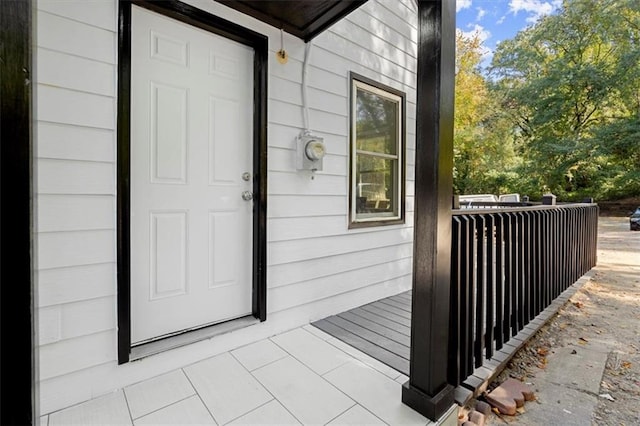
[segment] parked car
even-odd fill
[[[514,193],[510,194],[505,194],[499,195],[499,202],[513,202],[517,203],[521,201],[520,199],[520,195],[517,193]]]
[[[485,202],[498,202],[499,200],[497,196],[493,194],[473,194],[469,195],[460,195],[458,200],[462,203],[463,202],[472,202],[476,201]]]
[[[630,230],[632,231],[636,231],[640,230],[640,207],[639,207],[631,214],[630,219]]]

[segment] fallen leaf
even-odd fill
[[[542,347],[537,349],[537,354],[541,356],[544,356],[548,354],[549,350],[550,349],[546,348]]]
[[[578,308],[580,309],[584,307],[584,303],[583,303],[579,301],[575,302],[573,302],[573,305]]]
[[[621,368],[631,368],[632,364],[630,363],[632,362],[624,361],[621,366],[623,367]]]
[[[493,409],[492,407],[492,411],[496,414],[499,415],[501,414],[498,408],[494,407]]]
[[[516,411],[520,414],[524,414],[526,411],[524,407],[519,407],[515,409],[517,410]]]
[[[584,344],[588,343],[588,340],[582,337],[581,337],[577,340],[579,340],[579,344]]]
[[[615,401],[615,399],[608,393],[604,393],[606,394],[600,394],[599,397],[606,399],[610,401]]]

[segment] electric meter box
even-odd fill
[[[326,149],[323,138],[311,135],[312,134],[303,134],[297,138],[297,169],[300,170],[323,171],[323,159],[326,153]]]

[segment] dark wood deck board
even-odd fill
[[[365,305],[359,308],[371,313],[403,325],[407,327],[411,327],[411,321],[397,315],[381,309],[375,306],[371,305]]]
[[[348,311],[358,316],[366,319],[377,324],[384,326],[393,330],[406,336],[410,336],[410,327],[387,319],[387,318],[377,315],[360,308],[358,308]]]
[[[410,291],[365,305],[324,319],[313,323],[314,326],[385,364],[405,375],[409,376],[410,338]]]
[[[314,326],[370,356],[398,371],[408,376],[409,372],[409,360],[400,357],[388,351],[384,348],[378,346],[364,339],[325,320],[321,320],[313,323]]]
[[[339,317],[338,315],[326,318],[327,321],[348,331],[362,338],[403,358],[408,359],[410,351],[408,346],[401,344],[369,330],[356,324]]]
[[[374,333],[378,334],[403,345],[408,347],[410,344],[410,337],[399,333],[389,328],[382,326],[348,311],[337,316],[364,328]]]
[[[392,298],[398,298],[408,300],[410,303],[412,299],[411,291],[406,291],[408,292],[401,293],[395,296],[392,296]]]
[[[381,301],[381,303],[383,303],[387,305],[395,307],[409,313],[411,312],[411,305],[408,303],[398,301],[391,298],[388,298]]]
[[[391,313],[393,313],[410,321],[411,317],[411,313],[404,310],[391,305],[385,303],[385,299],[372,303],[371,306],[374,306]]]
[[[408,308],[411,309],[412,305],[411,299],[403,298],[402,298],[398,296],[394,296],[389,299],[396,302],[401,303]]]

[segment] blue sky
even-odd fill
[[[543,16],[553,13],[561,4],[561,0],[457,0],[456,7],[457,11],[456,20],[456,25],[459,30],[470,34],[478,32],[487,50],[483,62],[483,66],[489,66],[496,45],[501,41],[514,37],[518,31],[534,23]]]

